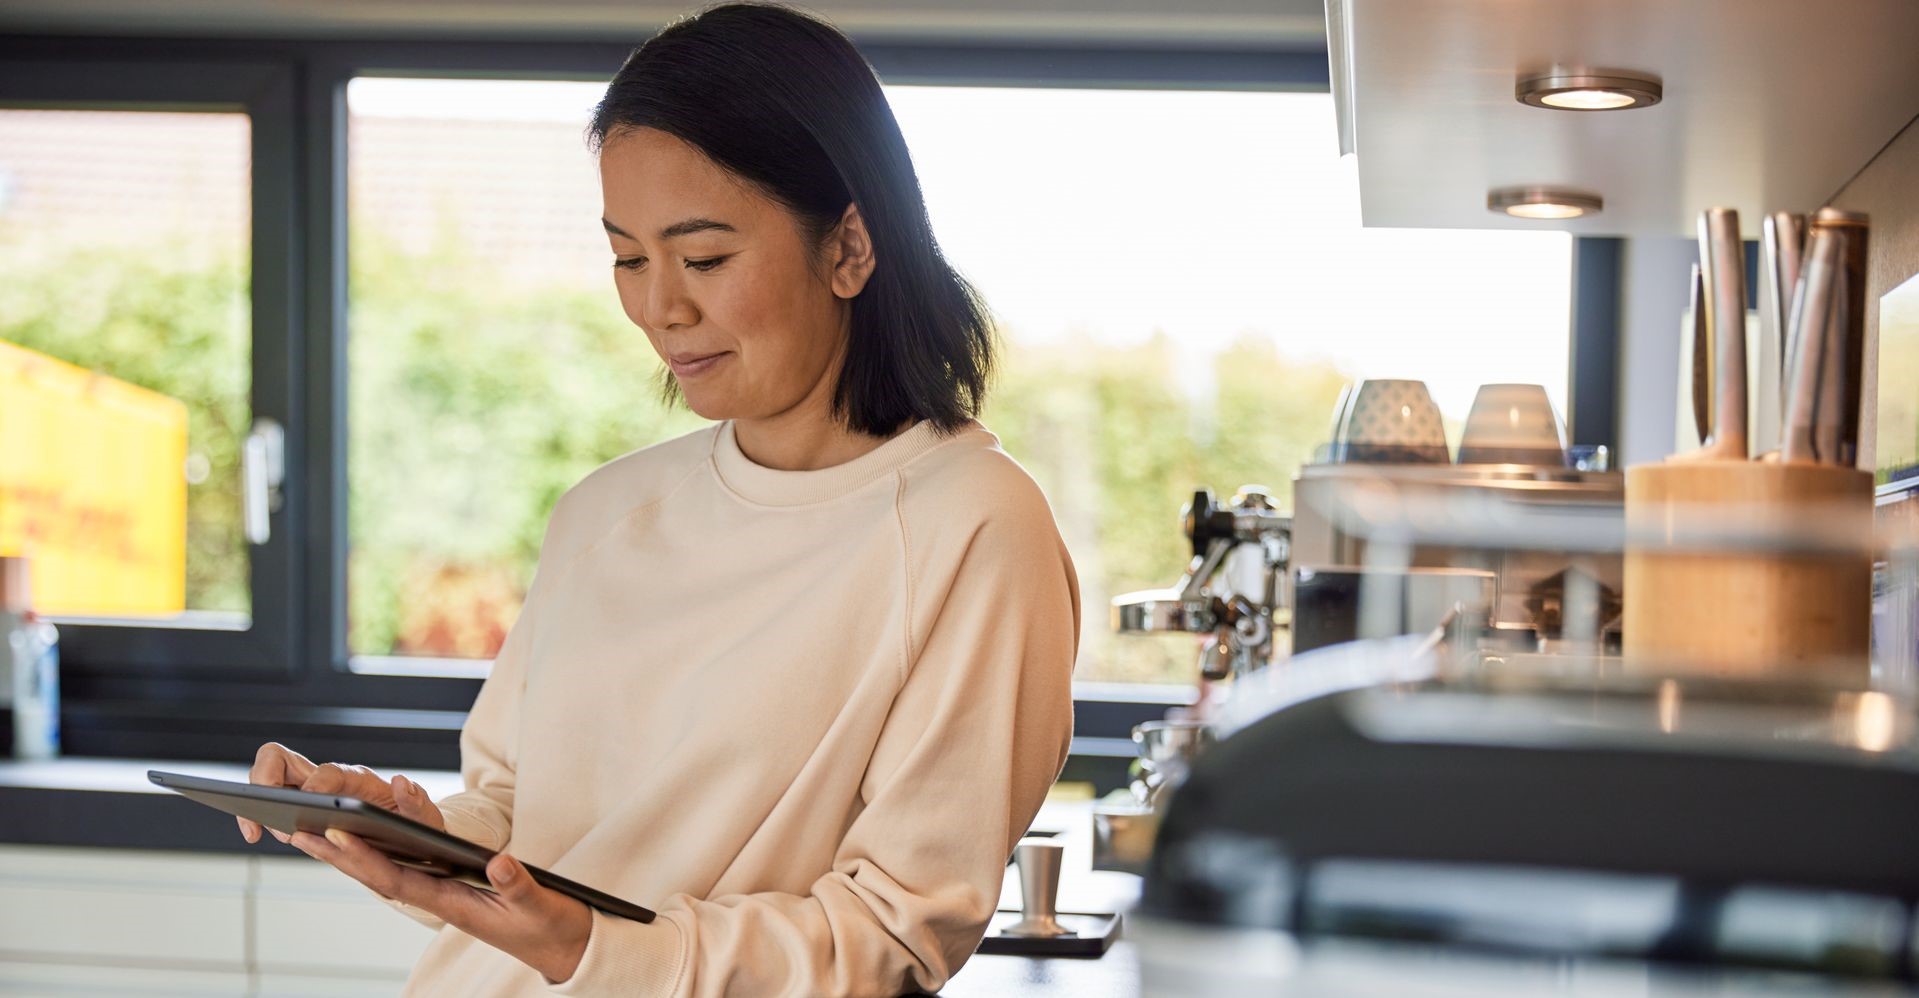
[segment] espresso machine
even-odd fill
[[[1225,698],[1211,697],[1203,684],[1201,702],[1133,733],[1141,754],[1132,800],[1108,800],[1094,811],[1096,867],[1140,871],[1170,791],[1212,739],[1197,734],[1242,687],[1286,685],[1294,656],[1361,639],[1432,633],[1443,625],[1470,635],[1475,650],[1513,661],[1535,656],[1575,655],[1587,663],[1617,652],[1623,569],[1619,531],[1623,510],[1623,475],[1552,464],[1403,464],[1349,461],[1310,463],[1295,476],[1288,510],[1264,486],[1244,485],[1224,504],[1207,488],[1198,489],[1178,517],[1191,554],[1182,576],[1170,587],[1124,594],[1112,600],[1112,625],[1120,634],[1194,634],[1199,640],[1197,673],[1205,684],[1231,681]]]
[[[1295,654],[1350,640],[1431,631],[1461,606],[1484,614],[1489,638],[1503,648],[1524,648],[1535,653],[1618,651],[1623,582],[1623,474],[1546,465],[1411,465],[1323,463],[1303,466],[1294,482],[1292,562],[1289,573]]]
[[[1205,636],[1197,670],[1203,679],[1218,680],[1238,676],[1271,663],[1277,630],[1286,626],[1286,572],[1291,550],[1292,518],[1278,510],[1265,486],[1245,485],[1222,506],[1210,489],[1200,488],[1180,514],[1182,530],[1193,552],[1185,572],[1172,587],[1124,594],[1113,599],[1111,620],[1117,632],[1129,634],[1191,633]]]
[[[1112,601],[1112,625],[1122,634],[1192,633],[1203,637],[1197,672],[1205,680],[1236,678],[1271,664],[1283,653],[1299,653],[1353,639],[1430,631],[1462,606],[1481,613],[1504,647],[1532,640],[1543,653],[1570,646],[1582,653],[1617,648],[1623,571],[1618,532],[1625,494],[1622,474],[1524,465],[1407,465],[1307,464],[1294,480],[1291,512],[1281,512],[1267,488],[1247,484],[1222,506],[1210,489],[1198,489],[1178,519],[1193,554],[1184,573],[1172,587],[1123,594]]]

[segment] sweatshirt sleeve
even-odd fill
[[[557,575],[563,566],[553,563],[558,554],[554,538],[560,522],[565,497],[550,517],[540,559],[521,610],[507,634],[463,724],[460,739],[461,767],[464,789],[436,801],[449,833],[496,851],[505,848],[511,836],[522,695],[525,687],[527,660],[540,613],[543,576]],[[446,923],[432,912],[375,894],[412,919],[436,930]]]
[[[975,950],[998,903],[1008,855],[1028,828],[1067,757],[1072,729],[1071,674],[1078,644],[1079,598],[1074,568],[1044,500],[1003,507],[970,534],[956,570],[928,572],[945,578],[910,580],[916,601],[940,600],[885,720],[860,788],[865,807],[851,824],[828,871],[803,895],[769,892],[698,899],[681,893],[663,901],[656,922],[643,924],[594,912],[588,946],[573,976],[548,991],[576,995],[894,995],[917,988],[936,992]]]

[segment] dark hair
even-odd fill
[[[833,413],[855,431],[882,437],[915,416],[950,432],[980,411],[996,351],[991,321],[981,296],[946,261],[935,241],[907,146],[872,68],[837,28],[797,10],[769,3],[725,3],[673,22],[630,54],[595,110],[587,138],[595,151],[627,129],[651,128],[676,136],[797,215],[817,240],[831,230],[849,204],[857,204],[872,240],[877,265],[852,305],[849,342],[833,400]],[[677,396],[677,385],[667,381],[668,396]]]

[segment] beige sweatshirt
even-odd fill
[[[402,993],[469,998],[515,995],[888,995],[940,988],[976,947],[999,896],[1005,863],[1065,761],[1072,725],[1070,675],[1079,637],[1076,573],[1040,488],[977,422],[948,437],[922,422],[855,460],[818,471],[777,471],[750,462],[726,422],[610,461],[567,492],[553,510],[528,598],[461,733],[464,791],[440,801],[450,832],[660,912],[650,925],[593,912],[591,937],[575,976],[559,984],[419,909],[395,905],[438,931]]]

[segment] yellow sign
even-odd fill
[[[187,410],[179,400],[0,341],[0,554],[23,554],[31,558],[33,605],[43,614],[114,616],[177,614],[184,609],[185,574]]]

